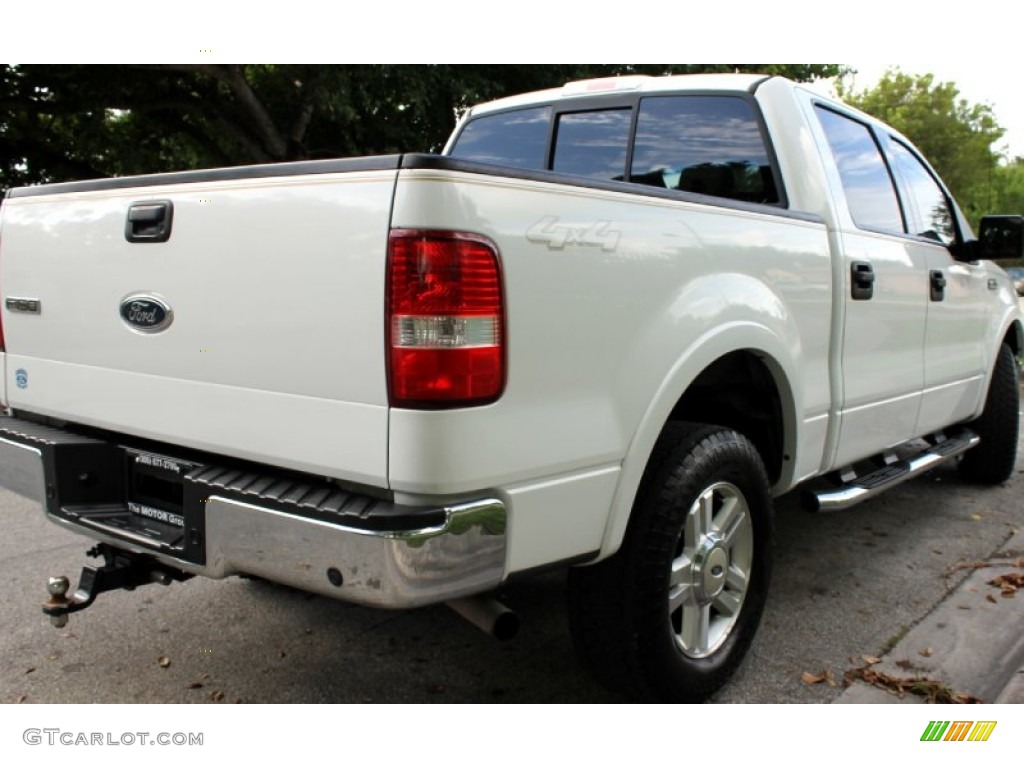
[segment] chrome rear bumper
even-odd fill
[[[109,453],[110,444],[30,422],[0,416],[0,486],[43,503],[48,517],[59,526],[126,551],[148,555],[180,570],[217,579],[245,573],[342,600],[376,607],[405,608],[436,603],[487,591],[501,584],[504,574],[507,542],[505,505],[496,498],[473,499],[459,503],[410,508],[347,493],[344,508],[373,507],[374,529],[333,521],[323,509],[296,496],[293,505],[284,508],[280,497],[244,493],[238,484],[227,483],[219,494],[214,484],[196,486],[207,490],[203,495],[202,557],[185,557],[184,552],[194,552],[194,544],[177,550],[132,530],[121,530],[104,522],[105,516],[90,516],[90,505],[62,505],[58,478],[59,453],[52,446],[75,441],[79,453],[96,443]],[[188,483],[211,473],[206,467],[183,478]],[[103,510],[117,509],[119,500],[110,499],[95,508]],[[400,520],[401,526],[382,529],[381,520]],[[255,475],[250,488],[272,479]],[[323,489],[312,488],[306,498],[315,498]],[[419,516],[430,524],[420,527],[414,524]],[[360,522],[352,514],[346,520]]]

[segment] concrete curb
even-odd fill
[[[1024,572],[1024,568],[1000,566],[999,563],[1024,558],[1024,531],[1018,531],[987,560],[993,565],[972,570],[967,578],[901,639],[872,669],[898,678],[923,677],[943,683],[955,691],[978,697],[984,702],[1007,703],[1024,703],[1024,590],[1014,597],[1001,597],[999,589],[986,583],[998,575]],[[922,703],[923,698],[908,693],[902,698],[861,681],[856,681],[833,703]]]

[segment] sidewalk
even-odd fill
[[[999,564],[1024,560],[1024,531],[1018,531],[987,562],[991,565],[970,569],[969,576],[898,642],[879,662],[869,665],[870,673],[880,673],[881,681],[926,678],[958,693],[969,695],[987,703],[1024,703],[1024,587],[1014,596],[1003,596],[999,587],[987,583],[1001,575],[1024,574],[1024,568]],[[906,692],[902,698],[887,690],[858,679],[834,703],[921,703],[925,698]],[[954,573],[949,577],[953,582],[962,574]]]

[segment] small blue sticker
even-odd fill
[[[26,369],[20,368],[15,371],[15,379],[17,387],[23,389],[27,388],[28,384],[28,375]]]

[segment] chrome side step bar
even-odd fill
[[[885,466],[861,476],[843,476],[843,485],[831,489],[806,491],[802,498],[803,506],[811,511],[832,511],[845,509],[934,468],[945,461],[961,454],[977,445],[981,438],[965,428],[954,437],[946,437],[942,432],[931,437],[933,443],[927,450],[906,459],[888,461]]]

